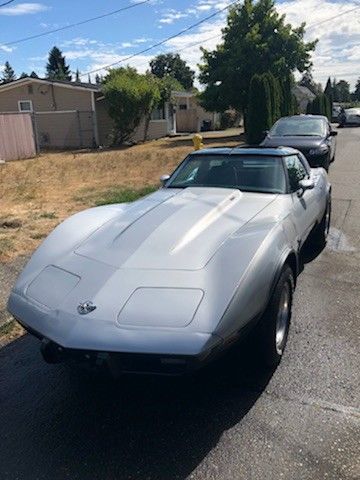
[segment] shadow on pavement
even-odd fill
[[[254,404],[266,386],[273,372],[264,373],[251,359],[250,352],[238,350],[230,353],[205,372],[192,378],[128,377],[115,381],[103,375],[96,375],[78,370],[70,370],[62,365],[48,366],[40,358],[39,341],[27,335],[0,350],[1,403],[0,426],[2,461],[0,467],[0,479],[95,479],[185,479],[216,445],[223,432],[241,421]],[[239,449],[249,447],[240,444]]]

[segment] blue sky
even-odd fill
[[[142,0],[108,0],[100,2],[80,0],[44,0],[37,2],[16,0],[10,4],[0,8],[0,68],[7,59],[18,74],[35,70],[39,75],[43,75],[48,52],[53,45],[57,45],[64,52],[72,70],[79,69],[82,73],[101,68],[106,65],[118,61],[151,45],[179,31],[228,5],[232,0],[152,0],[127,11],[83,25],[26,42],[13,45],[5,45],[24,37],[44,32],[118,9]],[[307,39],[321,38],[314,56],[314,76],[317,81],[324,83],[329,75],[345,79],[353,85],[360,74],[360,8],[352,13],[343,15],[332,21],[317,25],[323,21],[360,5],[352,0],[286,0],[277,2],[278,8],[292,24],[297,25],[302,21],[315,26],[309,29]],[[207,48],[214,48],[219,41],[221,30],[225,22],[225,14],[221,13],[196,29],[170,41],[166,44],[127,62],[142,71],[147,69],[149,60],[157,53],[176,50],[195,68],[201,57],[200,45],[192,46],[199,41]]]

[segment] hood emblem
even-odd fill
[[[77,310],[79,314],[84,315],[90,313],[96,309],[97,307],[90,301],[85,301],[87,302],[83,302],[78,305]]]

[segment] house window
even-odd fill
[[[151,115],[151,120],[163,120],[165,119],[165,115],[164,108],[160,108],[153,110],[153,111]]]
[[[187,110],[187,104],[180,104],[179,107],[180,110]]]
[[[33,112],[33,108],[32,101],[30,100],[22,100],[18,101],[18,106],[19,112]]]

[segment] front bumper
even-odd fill
[[[183,331],[167,329],[121,328],[114,322],[92,322],[90,317],[75,315],[70,316],[58,310],[50,311],[24,297],[13,292],[9,298],[8,307],[9,311],[24,328],[42,341],[42,350],[45,360],[54,363],[72,359],[93,363],[102,362],[119,363],[121,370],[126,372],[165,373],[191,370],[208,361],[220,348],[222,344],[222,339],[216,335],[183,330]]]

